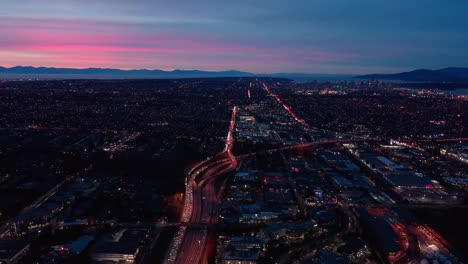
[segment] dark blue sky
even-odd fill
[[[224,70],[233,69],[259,73],[272,72],[333,73],[353,74],[358,73],[395,72],[420,68],[441,68],[449,66],[468,66],[468,1],[464,0],[386,0],[238,0],[234,1],[208,0],[174,0],[170,1],[140,0],[136,1],[118,0],[99,1],[89,0],[51,0],[47,1],[24,0],[20,1],[5,1],[0,10],[0,58],[3,66],[25,65],[67,67],[88,67],[184,69]]]

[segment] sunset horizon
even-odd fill
[[[0,25],[2,29],[2,38],[0,42],[0,57],[2,66],[29,65],[39,67],[146,69],[195,69],[217,71],[231,69],[259,73],[287,72],[292,73],[351,74],[400,72],[420,68],[442,68],[451,66],[462,67],[468,65],[467,52],[461,44],[467,42],[464,12],[468,7],[466,2],[456,4],[436,3],[423,9],[425,1],[394,1],[390,4],[366,0],[351,4],[338,1],[312,3],[300,0],[296,5],[281,5],[282,1],[267,1],[251,5],[248,1],[220,4],[211,0],[194,3],[187,1],[175,3],[168,2],[140,1],[136,4],[123,1],[100,2],[82,1],[56,1],[50,6],[31,0],[25,0],[21,5],[11,2],[4,3],[0,12]]]
[[[0,264],[364,264],[468,264],[468,62],[468,0],[153,0],[3,0],[0,10]]]

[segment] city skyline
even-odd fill
[[[390,73],[422,68],[464,67],[468,62],[468,52],[464,48],[468,43],[467,30],[468,20],[463,11],[468,8],[468,3],[461,1],[446,2],[436,1],[429,6],[423,1],[413,1],[409,3],[402,1],[383,2],[367,1],[348,3],[341,1],[296,1],[291,5],[286,5],[281,1],[258,2],[254,5],[246,0],[220,4],[214,1],[202,1],[195,4],[189,1],[163,2],[141,1],[137,4],[120,1],[94,3],[90,1],[49,1],[45,3],[27,1],[20,3],[4,3],[0,15],[3,36],[0,42],[0,58],[3,66],[10,67],[19,65],[55,67],[88,68],[88,67],[130,69],[194,69],[214,71],[237,70],[258,73],[290,72],[328,74]]]

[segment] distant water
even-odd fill
[[[335,76],[331,76],[305,77],[289,77],[296,83],[304,83],[316,81],[319,82],[332,82],[349,81],[347,82],[353,81],[357,81],[361,79],[357,79],[351,77],[353,76],[348,76],[339,75]],[[468,87],[459,87],[461,88],[456,88],[453,90],[437,90],[437,92],[442,92],[449,95],[468,95]],[[410,83],[412,82],[397,80],[378,80],[381,81],[385,82],[404,83]]]
[[[335,82],[346,81],[350,82],[363,81],[376,81],[373,79],[361,79],[353,78],[353,75],[331,75],[327,76],[315,76],[317,77],[309,76],[305,76],[297,77],[295,76],[291,77],[287,77],[297,83],[303,83],[316,81],[319,82]],[[395,80],[386,80],[382,79],[382,80],[378,79],[377,81],[387,82],[402,83],[411,83],[407,81]]]
[[[356,79],[353,79],[352,76],[348,76],[338,75],[334,76],[333,75],[329,76],[319,76],[315,77],[311,76],[305,77],[289,77],[290,80],[291,78],[294,82],[299,83],[304,83],[316,81],[319,82],[330,82],[349,81],[356,81]]]
[[[440,92],[442,92],[447,93],[445,94],[458,95],[468,95],[468,88],[459,88],[461,89],[451,90],[444,90]]]

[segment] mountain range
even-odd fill
[[[405,72],[390,74],[373,74],[353,76],[349,75],[316,74],[296,73],[283,73],[261,74],[232,70],[222,71],[182,70],[167,71],[156,69],[152,70],[142,69],[125,70],[108,68],[87,68],[83,69],[73,68],[18,66],[8,68],[0,66],[0,78],[14,79],[15,78],[27,78],[50,79],[54,78],[71,79],[82,79],[86,78],[91,79],[131,79],[154,78],[186,78],[231,77],[271,77],[297,79],[311,79],[316,77],[320,79],[336,80],[353,78],[360,79],[368,79],[397,80],[413,82],[449,82],[468,83],[468,68],[461,68],[451,67],[437,70],[421,69]]]
[[[140,69],[126,70],[106,68],[84,68],[86,69],[70,68],[38,67],[26,66],[17,66],[8,68],[0,66],[0,78],[11,79],[52,79],[56,78],[63,79],[139,79],[152,78],[156,79],[161,78],[198,78],[221,77],[269,77],[312,80],[316,78],[329,80],[342,79],[349,79],[353,75],[312,74],[302,73],[282,73],[260,74],[233,70],[223,71],[184,70],[177,69],[172,71]]]
[[[221,71],[217,72],[213,71],[189,70],[180,70],[166,71],[157,69],[153,70],[144,69],[126,70],[106,68],[84,68],[86,69],[68,68],[40,67],[24,66],[17,66],[9,68],[3,67],[0,66],[0,78],[2,75],[17,76],[24,76],[23,78],[27,78],[26,76],[29,76],[29,78],[44,77],[44,75],[51,75],[78,76],[82,75],[100,77],[98,76],[106,77],[104,76],[119,78],[179,78],[202,77],[234,77],[251,76],[251,73],[231,70],[227,71]]]
[[[468,68],[448,67],[450,68],[437,69],[439,70],[420,69],[412,71],[392,74],[379,74],[361,75],[352,77],[358,79],[370,79],[393,80],[397,80],[415,82],[468,82]]]

